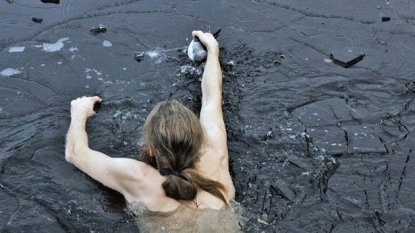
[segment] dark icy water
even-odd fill
[[[245,232],[415,232],[415,161],[414,157],[415,97],[415,2],[411,0],[324,1],[252,0],[185,1],[157,0],[152,1],[114,0],[89,1],[61,0],[59,4],[46,4],[36,0],[1,0],[0,8],[0,232],[137,232],[133,219],[125,210],[125,203],[120,195],[95,182],[66,162],[64,158],[64,141],[69,122],[69,104],[72,99],[84,95],[100,95],[104,101],[100,112],[90,120],[88,127],[92,147],[115,157],[138,158],[140,131],[147,114],[158,101],[176,98],[195,111],[199,108],[201,67],[194,68],[183,52],[193,29],[211,30],[223,28],[219,38],[224,78],[224,112],[226,119],[232,174],[237,191],[237,200],[248,210]],[[348,54],[366,54],[362,61],[346,69],[330,61],[329,54],[334,51]],[[90,34],[89,30],[101,24],[107,27],[106,33]],[[141,62],[134,60],[135,52],[145,52]],[[42,23],[33,22],[32,17],[43,19]]]

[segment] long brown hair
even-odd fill
[[[144,126],[142,139],[143,143],[141,154],[142,161],[147,163],[159,170],[160,174],[167,178],[162,185],[166,195],[171,198],[178,200],[194,200],[197,194],[197,188],[200,188],[210,193],[221,200],[228,206],[226,199],[221,191],[226,191],[225,187],[219,182],[208,179],[201,175],[196,169],[196,164],[200,159],[201,151],[205,137],[203,128],[199,120],[193,112],[177,101],[174,100],[162,102],[156,105],[149,115]]]

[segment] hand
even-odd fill
[[[71,102],[71,117],[74,118],[86,119],[95,114],[95,112],[93,109],[95,103],[97,102],[101,102],[103,100],[98,97],[98,96],[91,97],[87,97],[83,96],[85,97],[78,98],[72,101]]]
[[[205,33],[201,31],[193,31],[192,33],[193,37],[198,37],[198,38],[203,45],[205,45],[205,46],[208,51],[208,53],[213,53],[218,54],[219,52],[219,46],[217,41],[211,33]]]

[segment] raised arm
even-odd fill
[[[218,43],[212,34],[199,31],[194,31],[192,36],[197,36],[199,39],[205,46],[208,52],[207,60],[205,66],[201,84],[202,94],[202,106],[200,116],[200,120],[202,125],[206,131],[207,137],[207,145],[218,153],[215,154],[222,164],[227,168],[228,164],[227,141],[226,131],[222,111],[222,74],[219,61],[219,47]]]
[[[143,171],[141,162],[135,160],[123,158],[112,158],[100,152],[90,149],[89,146],[87,133],[85,129],[87,119],[94,114],[93,106],[95,102],[101,101],[100,97],[94,96],[96,97],[84,97],[71,101],[71,121],[67,136],[65,155],[66,160],[71,163],[79,169],[87,174],[94,179],[108,187],[122,193],[128,201],[139,194],[133,192],[138,189],[131,189],[129,184],[133,182],[139,184],[136,179],[143,175],[139,173]]]

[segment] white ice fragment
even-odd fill
[[[194,74],[201,75],[201,69],[198,69],[193,66],[187,65],[185,65],[180,67],[182,75],[183,74]]]
[[[304,176],[309,176],[310,174],[310,172],[308,171],[304,172],[303,171],[301,175]]]
[[[44,43],[43,46],[40,46],[41,47],[43,47],[43,51],[48,52],[55,52],[60,50],[64,47],[64,43],[62,43],[70,38],[61,38],[55,43],[47,44],[49,43]],[[39,47],[39,46],[35,46],[35,47]]]
[[[153,59],[159,57],[160,55],[160,53],[158,51],[154,50],[153,51],[149,51],[145,53],[149,56],[149,57]]]
[[[95,69],[92,70],[99,76],[103,75],[102,74],[102,72]]]
[[[58,65],[61,65],[62,63],[62,61],[57,62]]]
[[[165,54],[161,48],[157,48],[153,50],[151,50],[146,52],[146,56],[147,54],[153,61],[154,59],[156,64],[160,63],[166,59],[167,59],[167,55]]]
[[[3,76],[9,77],[17,74],[21,73],[21,71],[16,69],[11,68],[7,68],[3,70],[0,73]]]
[[[106,40],[103,41],[103,46],[107,47],[111,47],[112,45],[112,43]]]
[[[11,47],[9,50],[10,53],[21,52],[23,52],[25,49],[25,47]]]
[[[188,65],[185,65],[180,67],[181,71],[181,73],[182,73],[184,74],[189,72],[193,70],[194,69],[196,69],[192,66]]]
[[[102,72],[95,69],[87,68],[85,68],[85,73],[87,73],[87,77],[85,78],[90,79],[93,77],[90,75],[90,72],[94,72],[97,76],[101,76],[102,74]],[[98,80],[102,80],[104,79],[100,79]]]
[[[69,49],[70,52],[78,51],[78,48],[76,47],[72,47],[70,48]]]

